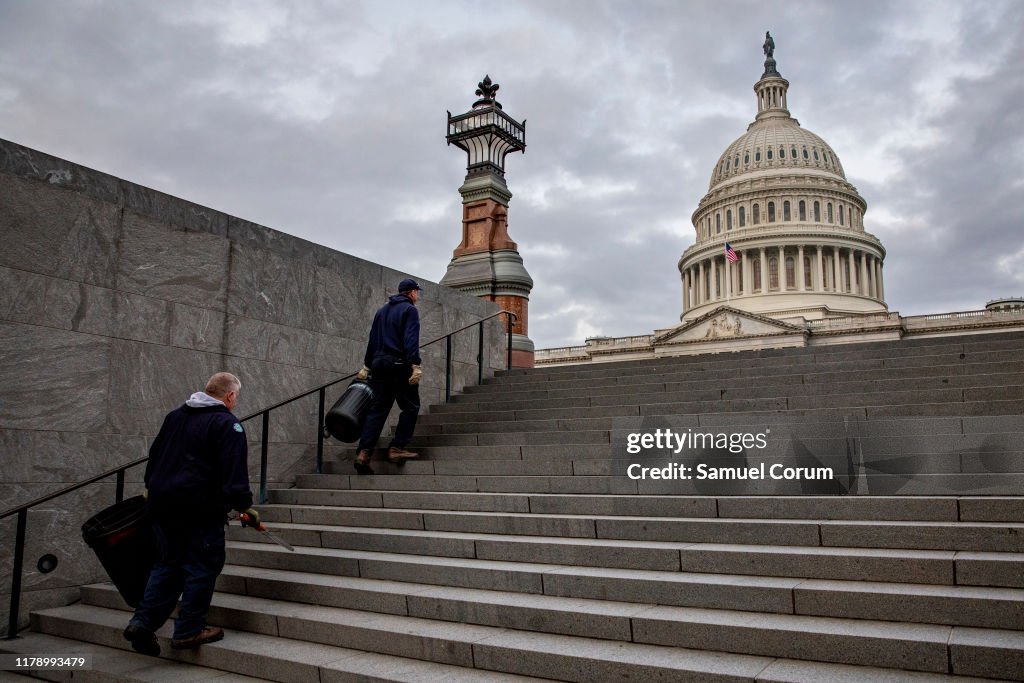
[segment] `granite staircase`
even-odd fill
[[[230,527],[228,564],[220,580],[209,619],[229,630],[224,640],[189,653],[170,652],[167,628],[159,634],[165,654],[159,660],[131,653],[120,636],[129,612],[111,585],[83,586],[79,604],[33,613],[31,633],[0,648],[3,652],[94,653],[95,671],[75,673],[75,680],[466,681],[566,680],[571,681],[805,681],[1024,680],[1024,332],[508,371],[422,416],[416,444],[424,457],[400,468],[374,461],[375,476],[355,476],[349,460],[333,461],[322,474],[300,475],[294,488],[274,491],[262,512],[268,525],[297,548],[291,553],[242,528]],[[837,470],[832,482],[718,482],[630,479],[629,464],[663,465],[675,458],[723,462],[819,463]],[[627,435],[658,429],[772,433],[765,452],[628,453]],[[59,681],[66,671],[38,674]]]

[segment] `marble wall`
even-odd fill
[[[243,416],[359,369],[372,315],[406,274],[5,141],[0,139],[0,463],[0,508],[6,510],[144,455],[164,416],[220,369],[236,373],[244,383],[237,414]],[[27,622],[28,609],[70,601],[77,596],[74,586],[103,578],[103,571],[79,537],[81,522],[114,500],[113,479],[33,509],[29,515],[21,621]],[[270,487],[291,485],[296,473],[313,471],[315,459],[317,399],[315,395],[272,413],[268,443]],[[422,344],[497,311],[495,305],[418,278],[424,289],[420,304]],[[444,401],[444,342],[423,349],[425,373],[420,395],[425,406]],[[458,335],[453,346],[455,390],[477,379],[477,334],[475,329]],[[15,516],[0,521],[0,623],[7,624]],[[505,366],[504,324],[495,319],[485,324],[485,376]],[[259,419],[247,422],[253,489],[258,487],[261,430]],[[59,557],[58,569],[44,576],[35,569],[39,557],[47,552]],[[126,496],[141,491],[141,466],[129,471]],[[327,439],[326,458],[350,452],[351,446]],[[343,390],[343,384],[327,392],[328,408]]]

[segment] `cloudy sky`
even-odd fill
[[[764,30],[773,31],[779,71],[790,81],[789,102],[793,116],[832,145],[867,204],[866,225],[885,245],[888,307],[905,315],[981,308],[991,298],[1024,293],[1024,1],[856,1],[509,0],[153,2],[0,0],[0,137],[435,281],[442,277],[462,231],[459,188],[465,173],[465,154],[445,144],[445,111],[467,111],[485,73],[501,85],[498,98],[512,117],[528,120],[526,153],[507,159],[511,232],[536,283],[530,301],[530,333],[539,348],[583,343],[585,336],[643,334],[678,323],[681,293],[676,261],[695,238],[690,216],[706,191],[711,169],[726,146],[743,132],[756,111],[752,86],[762,72]]]

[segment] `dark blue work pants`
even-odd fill
[[[390,447],[405,448],[412,439],[420,407],[418,385],[409,385],[408,380],[413,369],[407,364],[392,364],[372,369],[369,385],[373,393],[373,400],[364,423],[358,446],[358,450],[372,450],[376,445],[392,407],[396,401],[401,412],[394,437],[391,442]]]
[[[170,616],[180,596],[181,604],[175,623],[173,639],[184,639],[199,633],[206,625],[206,617],[212,598],[216,581],[225,563],[225,526],[223,522],[205,523],[196,525],[180,524],[171,525],[154,520],[153,525],[158,547],[158,559],[151,572],[143,598],[129,624],[155,633]]]

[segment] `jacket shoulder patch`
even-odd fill
[[[236,432],[243,433],[243,428],[240,423],[234,423],[233,428]]]

